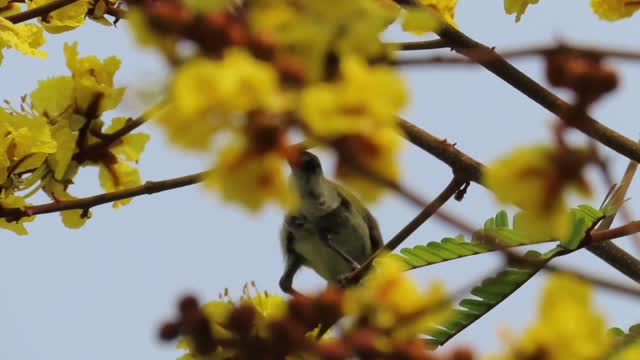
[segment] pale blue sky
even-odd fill
[[[62,225],[58,215],[43,215],[27,226],[31,235],[21,238],[4,231],[0,244],[0,359],[174,359],[179,353],[170,345],[156,341],[157,324],[174,313],[176,298],[189,291],[204,299],[213,299],[225,288],[238,295],[244,283],[255,279],[260,289],[278,292],[277,281],[283,268],[277,235],[282,215],[281,210],[272,207],[256,215],[222,202],[214,195],[196,186],[135,199],[132,204],[117,211],[108,206],[93,209],[93,218],[80,230],[69,230]],[[405,116],[451,142],[480,161],[487,162],[516,145],[549,140],[550,114],[480,67],[437,67],[404,72],[413,92],[412,103]],[[640,49],[640,17],[612,24],[596,20],[586,0],[543,1],[531,7],[518,25],[503,13],[501,1],[460,0],[457,19],[463,31],[498,50],[529,45],[550,44],[557,40]],[[124,60],[116,81],[137,88],[156,86],[167,73],[158,57],[133,45],[123,20],[117,29],[91,24],[71,33],[48,37],[48,61],[8,53],[0,69],[0,97],[17,101],[19,94],[31,92],[39,79],[67,73],[62,54],[63,41],[80,40],[80,54],[117,55]],[[498,349],[497,329],[506,326],[518,329],[534,316],[537,293],[545,277],[538,276],[486,317],[463,332],[452,343],[467,343],[480,350]],[[634,139],[640,132],[637,104],[640,87],[640,66],[636,63],[615,62],[624,78],[619,89],[595,107],[593,114],[607,125]],[[187,174],[207,168],[207,158],[197,158],[170,147],[156,126],[144,127],[153,135],[140,165],[144,179],[154,180]],[[410,145],[403,154],[404,183],[431,198],[449,181],[449,169]],[[499,257],[484,255],[426,268],[415,273],[424,284],[439,278],[453,289],[491,272],[500,265]],[[383,234],[387,240],[420,210],[392,194],[371,209],[380,221]],[[637,299],[598,290],[597,300],[611,324],[625,328],[640,320]],[[472,185],[463,203],[453,203],[446,206],[477,225],[499,209],[484,189]],[[625,280],[589,254],[580,253],[559,262],[621,281]],[[416,232],[407,244],[417,244],[458,233],[434,220]],[[98,193],[96,171],[83,171],[73,190],[78,196]],[[307,290],[318,289],[323,283],[309,271],[303,271],[295,280],[296,287]],[[536,79],[543,81],[541,60],[518,60],[515,64]],[[630,190],[631,207],[640,217],[640,206],[636,203],[637,185]],[[627,162],[616,157],[613,170],[620,175]],[[139,109],[132,105],[123,112],[135,116]],[[607,149],[604,153],[613,160],[616,155]],[[592,203],[598,205],[602,195],[602,190]],[[591,177],[600,185],[598,176]]]

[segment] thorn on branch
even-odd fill
[[[85,219],[91,218],[90,217],[90,208],[89,207],[82,209],[80,216],[80,218]]]
[[[470,185],[470,181],[466,181],[462,186],[456,193],[454,196],[454,199],[459,202],[462,201]]]

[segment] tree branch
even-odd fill
[[[15,24],[21,23],[35,18],[43,17],[54,11],[71,4],[76,2],[79,0],[55,0],[41,6],[29,9],[25,11],[15,14],[4,17],[9,21]]]
[[[640,220],[636,220],[628,223],[624,225],[611,229],[595,231],[591,234],[591,241],[594,243],[598,243],[623,237],[635,234],[640,232]]]
[[[523,73],[490,48],[470,38],[450,25],[446,24],[436,33],[444,40],[457,52],[472,59],[539,104],[560,118],[565,118],[572,106]],[[578,120],[572,121],[570,125],[615,151],[633,160],[640,162],[640,144],[620,134],[598,122],[586,113]]]
[[[474,182],[480,185],[485,186],[482,182],[482,173],[484,169],[484,165],[455,148],[447,142],[434,136],[406,120],[400,119],[399,124],[407,139],[414,144],[442,161],[451,167],[454,173],[465,174],[469,180]],[[612,242],[598,242],[597,246],[588,248],[590,251],[625,275],[634,280],[640,282],[640,261]]]
[[[88,197],[62,201],[56,201],[41,205],[29,206],[22,208],[6,208],[0,209],[0,218],[20,219],[24,217],[76,209],[87,210],[96,206],[142,195],[147,195],[174,189],[191,185],[201,182],[207,172],[200,172],[195,174],[159,181],[148,181],[142,185],[122,190],[100,194]]]
[[[441,39],[430,40],[409,42],[394,42],[384,43],[388,46],[396,49],[400,51],[421,50],[428,50],[448,48],[450,47],[447,42]]]
[[[443,206],[448,201],[457,193],[463,184],[467,181],[457,177],[454,177],[441,193],[432,201],[413,219],[388,242],[374,254],[368,258],[366,262],[362,264],[359,268],[346,275],[343,280],[347,283],[356,283],[363,277],[370,267],[376,257],[385,252],[391,252],[394,250]]]
[[[122,128],[119,129],[112,133],[102,134],[100,141],[86,146],[78,152],[73,155],[73,159],[81,163],[90,158],[92,154],[99,153],[110,146],[115,142],[147,122],[154,114],[158,110],[162,109],[164,102],[161,101],[148,109],[141,115],[135,119],[129,119]]]

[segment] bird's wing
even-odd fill
[[[381,234],[378,222],[371,213],[354,194],[343,186],[337,183],[334,183],[340,194],[348,199],[354,208],[364,219],[367,225],[370,239],[370,245],[373,253],[384,246],[384,241]]]

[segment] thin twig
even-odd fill
[[[21,23],[35,18],[44,17],[54,11],[71,4],[76,2],[80,0],[55,0],[41,6],[35,7],[22,12],[4,17],[7,20],[15,24]]]
[[[553,272],[561,272],[569,274],[585,281],[587,281],[597,286],[636,297],[640,297],[640,288],[637,286],[633,286],[633,287],[620,284],[604,278],[586,274],[547,263],[543,270]]]
[[[142,114],[135,119],[130,119],[125,123],[123,127],[111,133],[102,134],[100,141],[86,146],[80,151],[73,155],[73,159],[81,163],[90,158],[92,154],[100,153],[103,150],[107,148],[120,139],[145,123],[152,118],[155,112],[161,110],[165,103],[161,101],[148,109]]]
[[[457,193],[460,188],[466,181],[456,177],[454,177],[441,193],[432,201],[412,220],[402,229],[388,242],[374,254],[368,258],[366,262],[362,264],[359,268],[348,274],[344,277],[345,283],[355,283],[359,281],[368,270],[376,257],[383,253],[390,252],[394,250],[433,215],[448,201]]]
[[[438,49],[449,48],[449,46],[446,42],[441,39],[433,39],[435,40],[430,40],[407,42],[391,42],[385,43],[385,45],[397,50],[401,51],[420,50],[431,50]]]
[[[533,46],[520,49],[512,49],[498,52],[502,58],[511,59],[522,57],[537,56],[545,56],[557,53],[570,53],[580,56],[598,58],[608,57],[636,61],[640,60],[640,52],[622,49],[568,45],[561,43],[553,46]],[[477,61],[470,61],[466,59],[458,57],[450,57],[437,56],[433,57],[427,57],[406,59],[407,63],[399,59],[399,63],[404,65],[425,64],[452,63],[450,64],[469,63],[474,63]],[[406,42],[389,43],[401,51],[423,50],[443,48],[448,48],[449,44],[445,42],[439,44],[437,40]],[[476,60],[490,61],[495,59],[497,53],[488,54],[485,50],[481,50],[472,57]],[[491,49],[495,51],[495,47]]]
[[[640,220],[636,220],[628,223],[624,225],[611,229],[595,231],[591,234],[591,242],[596,243],[615,239],[635,234],[640,232]]]
[[[461,151],[455,148],[455,146],[444,139],[438,138],[412,123],[399,117],[398,123],[405,137],[413,144],[429,153],[449,166],[455,174],[472,182],[482,185],[481,180],[484,165]]]
[[[141,195],[147,195],[192,185],[202,181],[207,172],[201,172],[190,175],[158,181],[148,181],[142,185],[118,191],[104,193],[88,197],[62,201],[56,201],[41,205],[29,206],[22,208],[6,208],[0,209],[0,218],[8,218],[17,220],[23,217],[52,213],[68,210],[77,209],[87,210],[93,207],[116,201]]]

